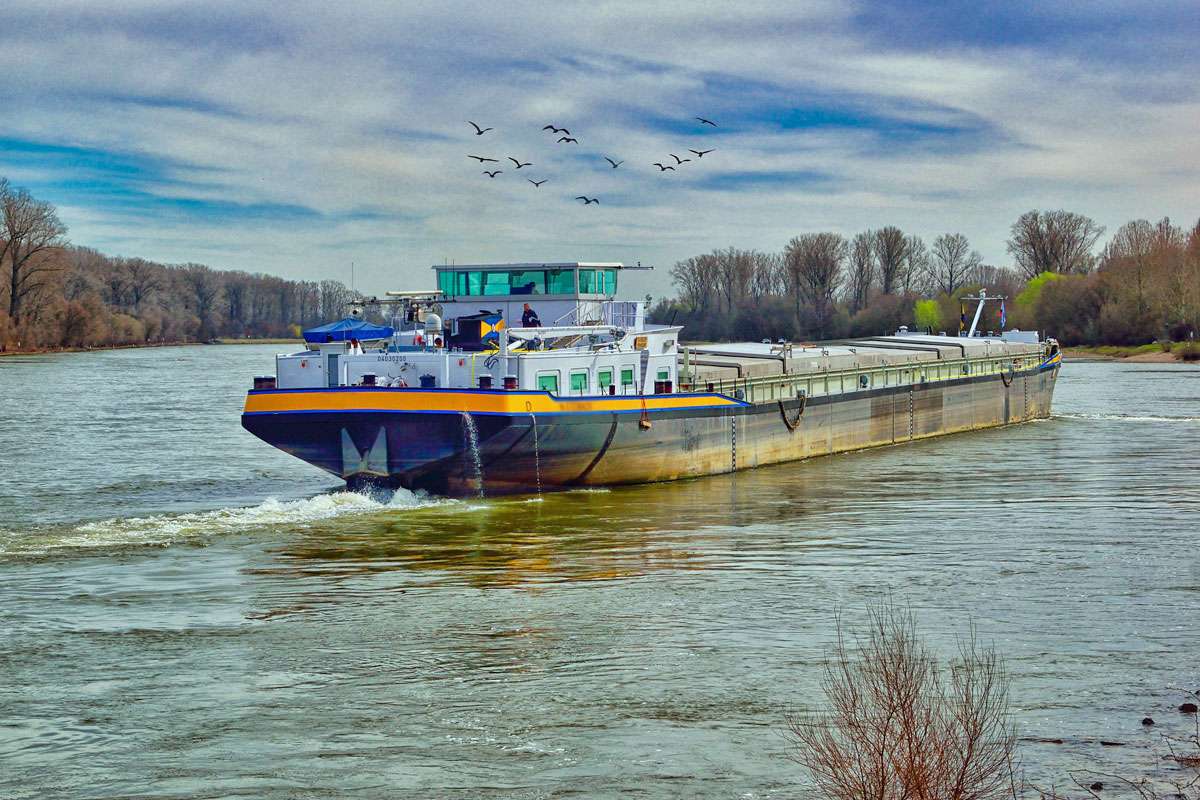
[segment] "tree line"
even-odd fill
[[[1159,221],[1135,220],[1123,225],[1100,247],[1105,229],[1084,215],[1064,210],[1030,210],[1012,223],[1006,249],[1012,263],[1002,266],[988,265],[962,233],[945,233],[927,242],[892,225],[848,237],[836,232],[808,233],[792,238],[779,253],[729,248],[677,261],[670,273],[678,296],[661,300],[651,311],[652,321],[686,325],[685,336],[694,340],[825,339],[891,333],[900,327],[957,333],[963,306],[973,316],[975,304],[962,299],[984,287],[990,295],[1005,296],[1006,329],[1040,330],[1068,345],[1095,344],[1131,345],[1192,339],[1200,325],[1200,222],[1186,229],[1165,218]],[[979,326],[984,330],[999,330],[998,307],[989,307]]]
[[[357,295],[338,280],[296,281],[259,273],[216,270],[199,263],[163,264],[139,258],[115,257],[68,243],[67,230],[52,204],[42,201],[0,177],[0,348],[9,351],[208,341],[214,338],[299,337],[302,328],[341,318]]]

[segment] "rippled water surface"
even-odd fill
[[[694,481],[517,499],[452,501],[407,493],[371,498],[339,491],[337,482],[243,433],[237,417],[249,376],[269,370],[274,347],[181,347],[0,360],[0,797],[556,797],[793,797],[805,791],[782,734],[785,712],[818,704],[819,665],[840,608],[852,626],[866,601],[889,593],[911,604],[934,645],[948,653],[971,620],[1009,659],[1026,771],[1046,784],[1062,782],[1068,767],[1152,764],[1155,739],[1138,724],[1149,713],[1165,731],[1184,732],[1172,686],[1200,687],[1200,495],[1200,369],[1170,365],[1067,363],[1049,421]]]

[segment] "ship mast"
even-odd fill
[[[979,301],[969,330],[966,334],[967,337],[974,337],[983,309],[987,301],[991,300],[1002,301],[1006,300],[1007,296],[988,296],[985,288],[981,288],[978,297],[964,296],[960,300],[975,300]]]

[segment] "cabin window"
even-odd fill
[[[456,294],[455,289],[455,273],[451,271],[442,271],[438,273],[438,287],[441,292],[448,296],[453,296]]]
[[[634,386],[634,369],[631,367],[621,368],[621,382],[622,392],[627,391]]]
[[[546,372],[538,373],[537,378],[537,389],[549,392],[553,394],[557,394],[559,389],[559,373],[555,371],[553,372]]]
[[[663,381],[670,380],[670,373],[669,369],[662,369],[658,370],[656,380]]]
[[[579,294],[593,294],[601,292],[600,277],[597,270],[593,269],[582,269],[578,271],[579,279]]]
[[[604,282],[603,293],[612,296],[616,294],[617,288],[617,277],[618,271],[615,269],[605,269],[603,273]]]
[[[513,271],[508,273],[511,295],[543,294],[546,292],[546,272],[539,270],[532,271]]]
[[[570,384],[572,394],[585,395],[588,391],[588,372],[585,370],[573,370],[570,375]]]
[[[605,368],[599,370],[597,374],[597,382],[600,393],[607,394],[610,386],[613,384],[613,368]]]
[[[576,295],[575,278],[575,271],[570,269],[557,269],[547,271],[547,294],[572,295]]]
[[[510,294],[510,275],[506,272],[482,272],[483,286],[482,294],[489,296],[501,296]]]

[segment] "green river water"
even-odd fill
[[[0,359],[0,798],[295,798],[804,797],[808,790],[783,734],[787,712],[818,706],[821,658],[833,640],[835,612],[853,627],[868,601],[889,595],[911,606],[934,647],[947,654],[972,622],[1007,658],[1026,775],[1046,785],[1064,783],[1067,770],[1090,765],[1112,770],[1156,764],[1157,732],[1185,732],[1174,686],[1200,688],[1200,368],[1158,364],[1066,363],[1051,420],[700,480],[534,497],[454,501],[406,493],[374,498],[340,491],[338,482],[245,434],[237,419],[250,376],[269,371],[275,346],[211,346]],[[1153,732],[1138,724],[1146,714],[1161,721]]]

